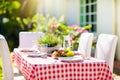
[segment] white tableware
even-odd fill
[[[75,56],[73,57],[58,57],[58,59],[62,62],[80,62],[84,60],[81,56]]]

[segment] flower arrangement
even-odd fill
[[[64,17],[65,16],[61,16],[60,19],[56,19],[55,17],[48,16],[50,15],[44,16],[40,14],[36,14],[33,18],[34,21],[34,19],[36,20],[36,24],[37,24],[34,29],[31,30],[34,31],[40,31],[45,33],[46,34],[42,37],[44,38],[39,39],[38,42],[40,44],[48,44],[49,47],[53,47],[59,44],[62,44],[64,34],[65,35],[70,35],[71,39],[71,42],[73,42],[73,44],[77,42],[79,37],[81,33],[88,32],[88,28],[89,30],[92,26],[93,25],[88,25],[84,27],[79,27],[81,26],[75,25],[69,26],[65,24]]]
[[[77,26],[79,25],[75,25],[69,26],[74,29],[70,32],[71,38],[73,40],[79,39],[77,38],[83,33],[88,32],[88,28],[89,29],[93,26],[90,24],[88,25],[83,27]]]
[[[90,24],[89,25],[82,27],[81,27],[77,25],[76,25],[69,26],[74,29],[69,33],[72,45],[73,46],[72,49],[77,49],[78,47],[78,42],[79,44],[78,40],[81,34],[84,33],[88,33],[89,32],[88,29],[89,29],[93,26]]]
[[[65,16],[59,17],[61,18],[57,20],[55,17],[52,17],[48,15],[44,16],[40,14],[35,14],[37,15],[33,16],[33,21],[37,23],[34,23],[35,25],[33,29],[31,30],[34,32],[38,31],[46,33],[45,34],[43,37],[38,40],[38,43],[41,44],[48,44],[49,47],[53,47],[58,45],[61,44],[62,44],[63,36],[64,35],[68,35],[69,34],[69,30],[72,29],[68,27],[65,23],[64,19],[62,18]]]

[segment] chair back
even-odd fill
[[[93,38],[93,33],[82,33],[80,37],[79,36],[79,41],[78,52],[85,55],[85,56],[90,57],[91,55],[92,42]]]
[[[113,67],[115,52],[118,38],[116,35],[104,34],[100,34],[98,38],[96,46],[95,57],[98,59],[105,60],[109,66],[111,71],[113,71]]]
[[[44,33],[40,32],[20,32],[19,35],[19,48],[32,48],[35,43],[36,43],[37,39],[38,39],[43,36],[44,36]]]
[[[10,56],[10,54],[7,42],[5,38],[3,37],[5,36],[0,35],[0,54],[2,58],[2,64],[3,76],[4,80],[13,80],[14,75],[12,66],[12,62]]]

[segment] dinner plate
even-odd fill
[[[47,57],[47,54],[43,53],[38,52],[40,53],[35,52],[31,53],[33,52],[28,52],[30,53],[26,53],[28,57]]]
[[[58,59],[62,62],[79,62],[83,61],[83,58],[80,56],[76,56],[72,57],[59,57]]]
[[[36,52],[36,50],[29,48],[20,48],[20,50],[19,48],[20,52]]]
[[[25,48],[23,48],[19,50],[21,51],[19,52],[23,52],[22,53],[27,55],[29,57],[37,57],[44,56],[46,54],[44,53],[43,53],[37,50],[35,50],[28,48],[29,49]]]

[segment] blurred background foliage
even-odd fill
[[[19,32],[22,31],[28,31],[32,29],[33,28],[32,24],[31,20],[32,22],[31,18],[35,13],[37,5],[36,6],[37,2],[38,1],[30,0],[0,0],[0,34],[3,34],[6,38],[7,39],[10,50],[11,51],[14,49],[12,48],[18,47],[19,43]]]
[[[64,16],[60,16],[62,17],[60,19],[56,19],[54,16],[39,14],[36,13],[37,7],[37,1],[40,1],[38,0],[0,0],[0,34],[3,34],[5,37],[8,43],[10,50],[11,51],[13,51],[13,49],[19,46],[19,32],[22,31],[41,31],[45,32],[50,30],[48,30],[46,30],[51,28],[52,25],[53,28],[51,29],[52,33],[54,31],[54,33],[60,35],[58,36],[63,35],[68,35],[69,31],[66,22],[64,20]],[[56,30],[52,30],[52,29],[56,29]]]

